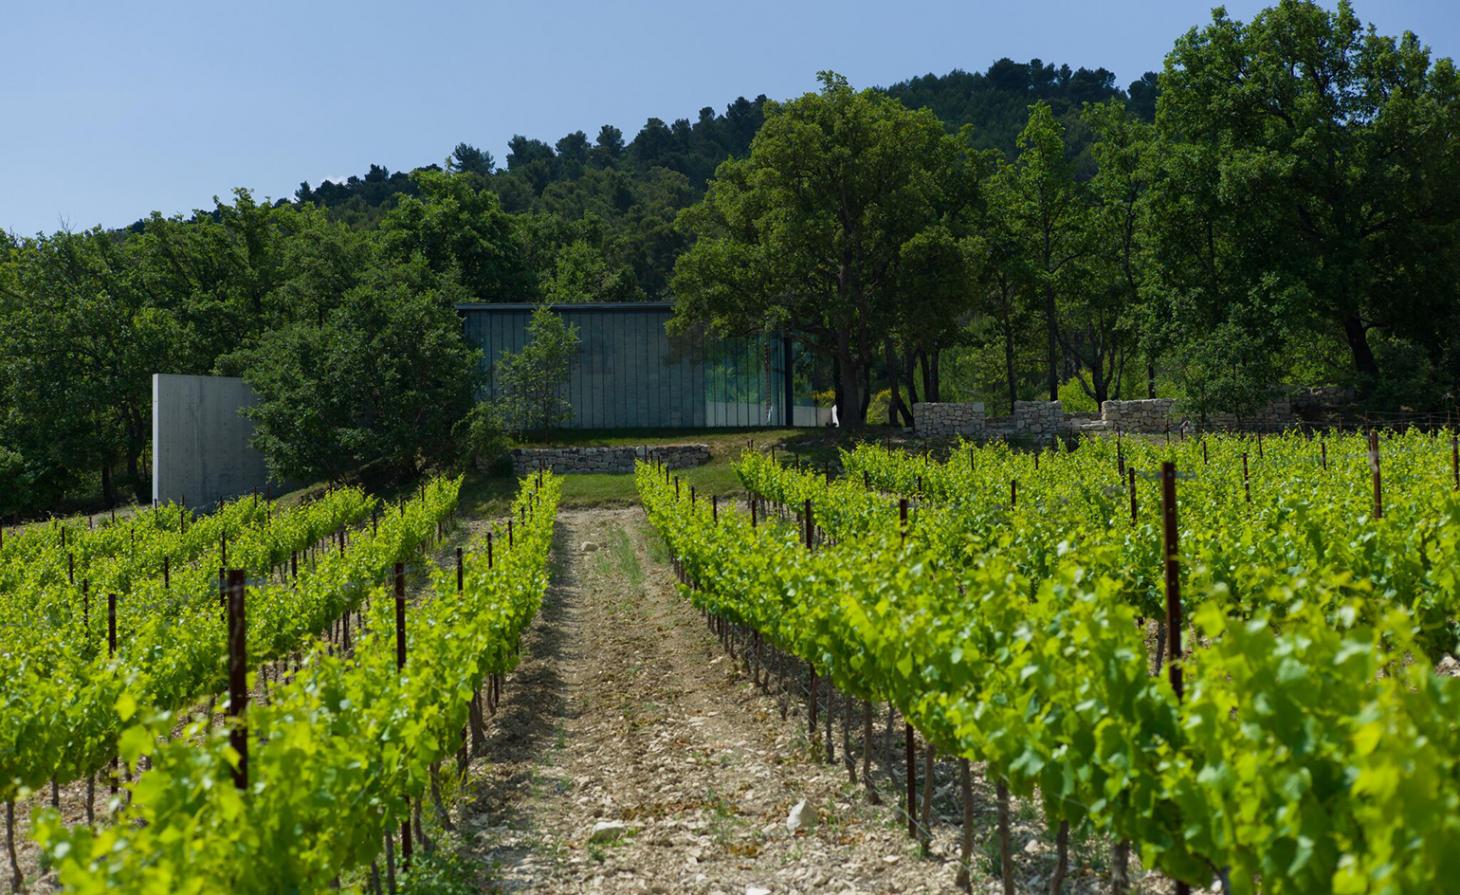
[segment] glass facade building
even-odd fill
[[[553,304],[550,308],[578,331],[579,347],[571,362],[565,393],[574,411],[568,427],[587,429],[671,428],[732,428],[824,424],[812,403],[808,378],[797,374],[797,346],[784,338],[710,339],[699,336],[669,338],[664,328],[673,311],[668,303]],[[480,349],[485,373],[484,400],[496,396],[496,363],[503,353],[521,350],[526,340],[526,326],[535,306],[531,304],[458,304],[467,342]]]

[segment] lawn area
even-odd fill
[[[513,446],[532,447],[653,446],[674,444],[701,443],[709,445],[712,459],[703,466],[677,470],[676,474],[703,495],[735,495],[743,491],[732,464],[746,449],[783,451],[819,468],[835,462],[838,447],[849,446],[857,439],[835,429],[784,429],[596,431],[563,431],[549,440],[526,442]],[[561,506],[566,507],[610,507],[635,505],[638,499],[631,474],[566,474]],[[464,512],[481,516],[505,512],[517,484],[511,477],[472,472],[463,484],[461,503]],[[878,429],[863,432],[861,438],[878,438]]]

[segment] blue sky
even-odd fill
[[[719,109],[739,95],[785,98],[814,88],[818,69],[837,69],[858,86],[890,83],[921,73],[982,69],[999,56],[1110,68],[1122,84],[1159,67],[1176,35],[1208,19],[1211,3],[1192,0],[885,2],[799,0],[720,2],[388,3],[370,0],[122,3],[0,0],[0,228],[27,235],[60,227],[122,226],[150,212],[185,213],[240,185],[268,197],[291,196],[298,183],[363,172],[372,161],[398,170],[440,160],[462,139],[488,149],[500,160],[514,132],[551,141],[572,130],[617,124],[630,139],[647,117],[691,117],[706,104]],[[1460,4],[1453,0],[1359,0],[1357,13],[1387,34],[1411,29],[1440,56],[1460,56]],[[1264,3],[1239,0],[1227,4],[1230,14],[1245,20]]]

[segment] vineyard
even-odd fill
[[[462,479],[431,479],[398,503],[339,487],[290,508],[249,496],[202,517],[170,504],[99,523],[75,518],[6,533],[0,548],[0,605],[11,622],[0,658],[0,783],[13,888],[26,891],[150,892],[815,891],[1422,893],[1460,891],[1460,445],[1451,433],[1086,440],[1063,450],[960,444],[937,457],[866,443],[815,469],[772,448],[738,453],[735,491],[644,461],[632,476],[643,509],[558,511],[566,480],[543,471],[522,478],[498,514],[462,515]]]
[[[438,791],[442,759],[462,759],[481,736],[484,681],[491,701],[543,594],[560,480],[543,474],[524,481],[504,525],[489,526],[443,569],[428,554],[452,525],[461,480],[432,480],[402,504],[384,505],[355,489],[340,489],[285,513],[253,496],[200,520],[173,505],[146,510],[129,522],[82,530],[58,524],[8,539],[0,556],[0,600],[14,626],[1,656],[0,791],[6,800],[9,855],[15,889],[22,884],[14,840],[15,802],[49,785],[49,806],[35,813],[35,835],[67,892],[314,892],[366,872],[379,876],[379,853],[394,844],[386,829],[400,828],[400,857],[388,855],[386,872],[408,863],[423,794]],[[59,787],[84,778],[86,824],[66,825],[57,813]],[[427,571],[429,583],[407,603],[405,566]],[[110,795],[104,810],[93,803],[99,777]]]
[[[731,505],[698,498],[667,471],[641,464],[636,480],[651,521],[667,541],[686,594],[758,679],[806,695],[808,732],[834,761],[838,704],[847,773],[872,785],[874,706],[905,718],[905,818],[913,837],[929,836],[929,788],[919,797],[914,749],[960,761],[963,814],[961,866],[969,868],[973,845],[970,762],[996,782],[1000,824],[995,830],[1005,893],[1014,891],[1007,822],[1010,798],[1036,799],[1059,853],[1048,888],[1060,891],[1072,828],[1109,839],[1111,890],[1127,890],[1132,857],[1178,882],[1236,892],[1431,892],[1460,890],[1460,685],[1436,666],[1452,667],[1460,605],[1456,575],[1460,471],[1453,437],[1413,433],[1384,438],[1211,438],[1162,444],[1092,441],[1069,453],[962,447],[941,462],[866,445],[842,454],[840,479],[789,467],[750,453],[738,465],[750,497]]]

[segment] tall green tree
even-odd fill
[[[571,420],[572,407],[564,393],[573,356],[579,344],[578,330],[544,304],[535,308],[526,328],[526,342],[518,352],[506,352],[497,359],[494,372],[497,391],[495,406],[503,429],[511,434],[546,433]]]
[[[676,263],[673,287],[679,328],[701,325],[720,335],[755,335],[783,328],[831,363],[834,369],[837,407],[843,426],[862,426],[870,396],[870,372],[884,348],[884,332],[895,323],[894,303],[904,246],[946,217],[950,199],[960,193],[966,148],[928,111],[913,111],[877,92],[853,90],[843,77],[825,71],[821,91],[782,104],[766,103],[764,124],[754,139],[748,159],[725,162],[718,170],[703,202],[681,214],[681,226],[695,241]]]
[[[1174,179],[1192,180],[1186,166],[1195,159],[1203,168],[1199,176],[1221,188],[1202,191],[1201,216],[1213,222],[1229,269],[1236,268],[1238,283],[1264,283],[1294,296],[1299,325],[1344,344],[1361,385],[1371,389],[1383,373],[1371,339],[1374,332],[1419,341],[1439,357],[1445,348],[1435,336],[1435,320],[1454,318],[1453,263],[1456,215],[1460,212],[1460,80],[1450,59],[1435,60],[1412,33],[1390,38],[1362,25],[1347,0],[1330,9],[1308,0],[1281,0],[1243,25],[1218,8],[1210,25],[1182,36],[1166,61],[1157,121]],[[1187,268],[1172,272],[1172,287],[1195,293],[1217,289],[1209,272]],[[1157,214],[1153,220],[1169,243],[1190,243],[1189,220]]]
[[[64,488],[86,469],[97,473],[104,501],[115,506],[120,495],[113,471],[120,465],[137,500],[150,500],[150,481],[141,462],[151,434],[150,372],[166,370],[180,336],[178,320],[169,310],[150,305],[136,278],[123,240],[100,229],[24,240],[10,249],[0,283],[0,399],[10,451],[28,455],[27,474],[32,480]]]
[[[1081,266],[1081,280],[1068,296],[1061,333],[1062,345],[1075,362],[1077,380],[1087,395],[1097,403],[1119,396],[1126,369],[1140,347],[1137,327],[1147,255],[1145,249],[1146,200],[1150,182],[1152,127],[1135,115],[1122,103],[1113,101],[1086,107],[1082,117],[1097,139],[1090,148],[1099,168],[1083,194],[1088,207],[1082,218],[1086,251]],[[1148,397],[1154,397],[1153,364],[1147,363]]]
[[[405,197],[383,220],[381,230],[386,259],[400,265],[419,255],[436,275],[454,274],[473,300],[488,302],[519,301],[532,290],[530,272],[526,267],[511,216],[503,210],[496,194],[473,177],[428,171],[416,174],[422,193],[421,197]]]
[[[1060,310],[1063,298],[1078,287],[1080,276],[1079,266],[1090,248],[1085,237],[1085,201],[1068,157],[1062,128],[1045,102],[1032,104],[1028,121],[1018,139],[1019,155],[996,175],[993,193],[1018,240],[1027,270],[1032,274],[1044,327],[1046,355],[1046,381],[1051,401],[1058,399],[1061,363],[1063,356]]]
[[[480,378],[480,353],[464,343],[454,305],[465,292],[451,277],[439,278],[420,255],[405,265],[377,265],[327,315],[323,324],[303,320],[269,332],[255,346],[230,358],[261,400],[247,411],[255,425],[255,444],[264,454],[273,475],[283,480],[339,479],[365,466],[387,477],[410,476],[428,468],[449,466],[463,459],[458,425],[472,411]]]

